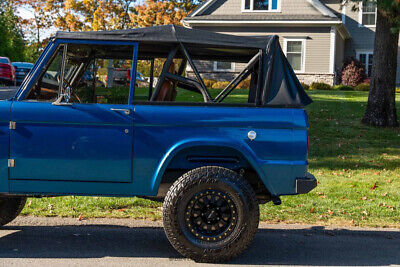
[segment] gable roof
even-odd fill
[[[240,22],[260,24],[262,23],[269,24],[279,23],[280,24],[296,22],[300,24],[340,24],[341,20],[328,8],[318,0],[304,0],[313,6],[320,14],[318,15],[286,15],[274,13],[246,13],[231,15],[228,14],[220,15],[207,14],[206,10],[210,9],[217,0],[207,0],[195,10],[182,20],[185,27],[188,24],[201,23],[236,24]]]

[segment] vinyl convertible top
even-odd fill
[[[55,39],[95,40],[100,41],[130,41],[139,43],[139,59],[153,58],[162,57],[167,58],[171,50],[179,46],[184,47],[190,57],[195,60],[216,60],[238,62],[250,62],[258,53],[260,56],[257,66],[260,77],[257,92],[255,92],[257,105],[280,106],[304,106],[313,102],[305,92],[288,61],[283,53],[277,36],[249,37],[221,34],[208,31],[193,29],[171,25],[142,28],[123,30],[83,32],[57,32]],[[176,59],[185,57],[185,51],[178,50],[175,55]]]

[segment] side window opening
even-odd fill
[[[176,48],[171,50],[167,58],[150,58],[148,54],[141,55],[139,49],[138,72],[147,74],[147,85],[140,84],[135,90],[134,103],[141,103],[152,102],[157,103],[161,102],[192,103],[216,103],[239,104],[251,104],[255,103],[255,95],[258,85],[258,65],[260,57],[260,51],[255,52],[251,61],[249,62],[242,61],[238,62],[211,59],[191,60],[190,53],[185,53]],[[226,77],[224,81],[213,79],[216,74]],[[214,72],[216,65],[221,72],[216,73]]]
[[[26,100],[32,101],[53,102],[57,100],[62,93],[69,92],[68,103],[97,104],[128,104],[132,69],[133,45],[111,45],[67,44],[60,46],[52,59],[28,94]],[[63,56],[66,56],[63,62]]]

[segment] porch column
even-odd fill
[[[333,26],[331,27],[330,36],[330,62],[329,71],[331,74],[335,74],[335,67],[336,49],[336,39],[337,31],[335,26]]]

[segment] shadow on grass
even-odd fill
[[[315,227],[299,229],[277,229],[260,229],[256,236],[255,240],[248,250],[230,264],[261,265],[276,264],[280,265],[345,266],[396,265],[400,264],[400,231],[348,230],[327,230],[323,227]],[[74,259],[111,257],[150,258],[164,258],[174,260],[182,260],[181,256],[172,248],[165,235],[162,228],[133,228],[121,226],[96,225],[88,226],[67,226],[55,227],[43,226],[31,227],[27,226],[15,227],[5,227],[0,230],[0,258],[70,258]]]
[[[307,107],[310,123],[310,165],[315,168],[348,169],[383,169],[392,170],[398,168],[400,164],[399,150],[400,146],[400,128],[383,128],[369,127],[364,125],[360,122],[365,110],[367,92],[341,92],[319,91],[314,93],[316,102]],[[329,97],[335,97],[331,99],[325,99]]]

